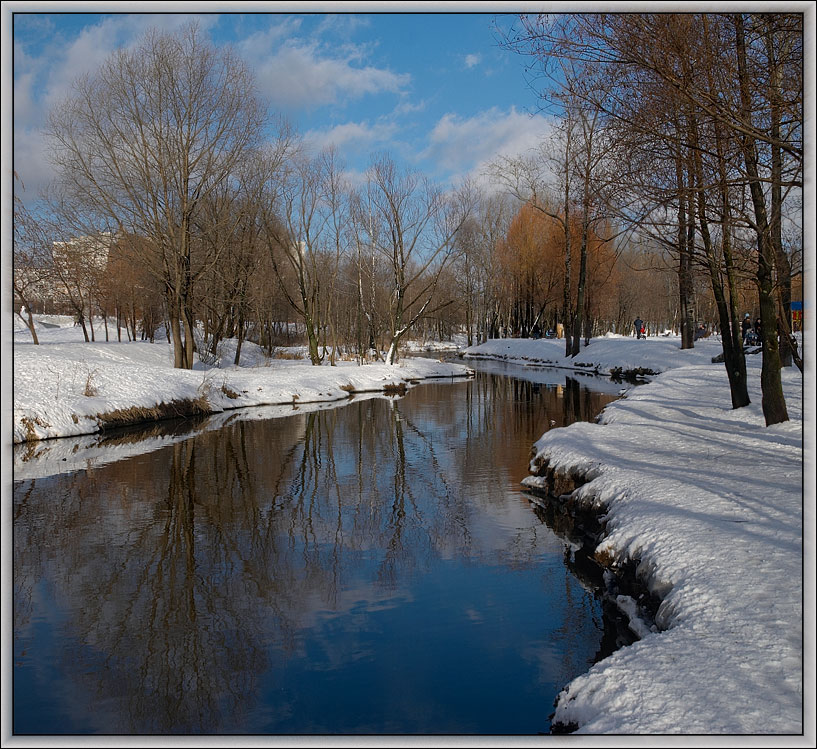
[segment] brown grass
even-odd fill
[[[594,554],[594,558],[598,564],[605,568],[609,568],[615,564],[616,560],[612,553],[608,550],[604,550],[596,551]]]
[[[94,397],[98,395],[99,391],[97,386],[93,381],[94,376],[96,372],[92,372],[87,375],[84,391],[84,395],[87,397]]]
[[[96,415],[97,421],[102,430],[135,424],[150,421],[156,421],[173,418],[186,417],[212,413],[206,398],[202,396],[196,399],[180,399],[150,407],[135,406],[124,409],[120,409]]]
[[[388,384],[384,386],[383,391],[388,395],[397,395],[404,396],[407,391],[407,386],[405,382],[403,382],[396,384]]]
[[[32,417],[22,417],[21,422],[26,431],[26,441],[36,441],[40,439],[35,430],[35,426],[46,428],[50,426],[47,422],[45,422],[37,416]]]
[[[221,389],[222,393],[226,396],[231,399],[237,399],[241,396],[238,393],[229,388],[226,384],[222,384]]]

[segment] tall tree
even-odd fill
[[[372,218],[357,229],[366,238],[365,242],[384,258],[391,273],[391,289],[388,315],[390,339],[386,363],[396,364],[400,340],[424,314],[432,314],[440,305],[432,305],[435,289],[441,273],[453,255],[455,247],[454,239],[470,213],[473,200],[465,189],[454,196],[444,196],[440,190],[416,173],[400,171],[394,161],[385,154],[374,159],[368,173],[367,191],[363,200],[368,208],[361,214]]]
[[[149,243],[138,242],[145,264],[163,284],[170,321],[175,367],[190,368],[193,364],[195,322],[192,307],[195,282],[218,258],[197,256],[197,250],[209,246],[194,240],[194,220],[201,203],[223,182],[233,178],[237,166],[259,141],[266,114],[255,96],[252,76],[244,63],[227,48],[214,48],[194,23],[174,35],[150,30],[135,48],[118,50],[107,59],[96,73],[79,78],[70,97],[51,111],[48,128],[52,158],[66,195],[106,216],[123,235],[149,239]]]
[[[727,266],[741,229],[748,227],[756,234],[755,272],[764,339],[761,384],[767,424],[787,419],[780,378],[779,330],[788,342],[786,305],[791,274],[786,253],[781,253],[781,224],[789,204],[798,212],[790,193],[802,189],[803,127],[802,102],[803,14],[690,14],[624,13],[522,16],[521,31],[510,37],[511,46],[535,57],[545,66],[566,58],[583,69],[586,95],[608,115],[655,148],[654,164],[674,152],[678,169],[676,201],[679,258],[689,259],[690,250],[710,267],[710,278],[717,280],[712,293],[730,292],[720,305],[725,361],[735,340],[735,265]],[[733,362],[728,364],[735,406],[748,404],[738,370],[743,353],[735,346]],[[654,205],[658,223],[672,201],[660,201]],[[704,235],[713,217],[718,223],[718,234]],[[721,196],[717,212],[713,198],[701,194],[718,190]],[[642,180],[631,180],[634,194],[640,191]],[[602,99],[593,93],[600,88],[610,93]]]
[[[344,188],[339,174],[342,169],[332,150],[313,157],[303,154],[293,154],[280,178],[271,182],[269,204],[262,214],[270,255],[281,289],[292,308],[301,319],[306,333],[310,359],[313,365],[321,364],[326,353],[320,351],[320,341],[330,320],[331,292],[340,267],[345,223],[342,219]]]
[[[13,213],[13,292],[15,299],[16,313],[28,327],[34,344],[39,344],[38,337],[33,316],[35,299],[42,293],[45,287],[53,285],[54,275],[51,253],[51,240],[43,225],[27,208],[19,196],[15,195]]]
[[[747,62],[745,24],[743,14],[734,14],[735,39],[740,97],[740,109],[744,126],[740,136],[741,146],[754,213],[758,252],[757,279],[762,332],[763,360],[761,373],[762,407],[767,426],[789,420],[781,383],[776,302],[773,291],[775,255],[775,249],[759,165],[759,157],[757,139],[754,135],[754,116],[749,68]],[[780,210],[778,205],[773,210]]]

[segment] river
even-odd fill
[[[166,423],[94,437],[18,446],[14,454],[13,520],[13,732],[20,734],[244,734],[272,735],[387,734],[526,735],[547,733],[557,693],[611,647],[601,602],[594,588],[571,568],[571,544],[551,530],[544,513],[521,492],[533,442],[547,429],[594,418],[619,392],[611,380],[479,361],[473,380],[419,385],[402,398],[357,397],[339,408],[246,409],[195,422]]]

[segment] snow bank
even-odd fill
[[[120,423],[150,418],[151,414],[217,412],[250,406],[296,404],[337,401],[348,398],[352,393],[382,391],[391,387],[407,387],[423,379],[470,376],[470,370],[463,365],[422,358],[406,357],[393,367],[381,363],[358,366],[354,361],[314,367],[302,359],[267,360],[256,346],[245,343],[241,366],[212,367],[198,361],[192,371],[172,368],[172,348],[165,342],[84,342],[80,328],[65,326],[38,330],[40,346],[32,345],[26,329],[15,331],[13,442],[88,434],[99,431],[103,419],[116,415]],[[234,344],[221,350],[221,363],[231,362],[235,352]]]
[[[803,378],[796,368],[782,370],[790,421],[766,428],[762,413],[759,381],[760,357],[748,357],[751,406],[733,411],[723,365],[691,365],[669,371],[605,408],[599,424],[579,423],[545,433],[536,444],[532,468],[544,463],[564,474],[581,473],[592,479],[574,491],[571,498],[606,515],[606,534],[596,554],[616,564],[637,561],[637,576],[662,602],[656,616],[657,632],[635,625],[640,640],[607,658],[568,685],[557,701],[554,723],[578,725],[578,733],[657,734],[739,734],[796,733],[803,731]],[[650,349],[667,346],[656,338],[645,342],[643,362],[658,363]],[[598,345],[599,362],[607,366],[604,344]],[[522,482],[535,489],[542,483],[534,476]],[[631,599],[619,603],[633,619]]]
[[[271,419],[341,407],[346,404],[332,401],[293,405],[260,406],[217,412],[202,420],[177,422],[161,422],[139,427],[131,434],[130,430],[117,430],[112,433],[98,433],[83,435],[70,439],[54,439],[30,441],[15,445],[13,449],[14,481],[34,480],[70,472],[95,468],[139,455],[148,454],[173,444],[183,442],[194,436],[240,422]],[[385,396],[381,393],[361,393],[351,397],[355,402]]]
[[[565,341],[558,339],[492,339],[482,344],[463,349],[461,353],[464,358],[485,358],[525,365],[548,366],[581,370],[601,375],[628,374],[643,377],[648,377],[674,367],[695,364],[710,364],[713,357],[722,353],[720,338],[713,336],[697,341],[693,349],[681,350],[681,338],[675,334],[640,339],[608,333],[605,337],[593,338],[587,347],[582,344],[579,354],[574,358],[564,356]]]

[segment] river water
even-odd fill
[[[183,422],[77,440],[59,440],[16,448],[13,491],[14,599],[13,730],[15,734],[548,734],[554,698],[569,680],[589,669],[605,647],[604,617],[597,593],[570,569],[570,545],[549,528],[543,513],[521,491],[533,443],[547,428],[593,419],[620,388],[609,380],[482,362],[473,380],[420,385],[399,399],[357,397],[342,407],[299,410],[271,419],[269,409],[246,409],[195,423]]]

